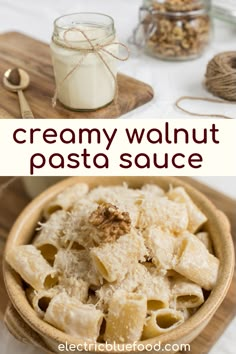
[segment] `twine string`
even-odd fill
[[[181,103],[182,102],[188,100],[197,101],[210,102],[222,104],[235,104],[232,102],[227,102],[223,100],[218,99],[214,99],[199,97],[186,96],[182,96],[175,102],[176,107],[185,113],[192,115],[190,116],[209,117],[216,118],[235,119],[232,117],[221,114],[212,114],[202,113],[193,112],[184,108],[180,105]]]
[[[236,101],[236,52],[225,52],[217,55],[209,62],[207,67],[206,74],[206,80],[205,84],[209,92],[210,92],[216,96],[224,99],[228,101]]]
[[[110,73],[115,83],[115,100],[117,99],[118,93],[118,84],[116,75],[115,75],[107,62],[102,55],[101,52],[103,52],[117,60],[124,61],[128,60],[130,55],[128,47],[124,44],[120,42],[116,41],[116,42],[111,41],[105,44],[93,44],[92,40],[88,37],[84,31],[78,28],[70,28],[65,31],[63,38],[65,44],[63,45],[56,42],[56,44],[62,47],[77,51],[81,51],[83,53],[77,64],[71,69],[60,83],[56,87],[54,96],[52,100],[53,107],[55,107],[57,102],[58,93],[61,87],[64,83],[75,71],[79,69],[89,53],[94,53],[98,56],[105,66]],[[70,42],[67,38],[68,32],[77,32],[82,34],[82,35],[89,44],[90,48],[73,47]],[[123,57],[116,55],[107,49],[110,45],[117,45],[123,47],[127,51],[127,55]]]
[[[215,99],[199,97],[185,96],[179,98],[175,104],[178,109],[193,116],[212,117],[230,119],[236,118],[236,114],[234,118],[226,115],[220,114],[203,114],[195,112],[190,111],[184,108],[180,104],[181,102],[187,100],[204,101],[222,104],[231,104],[231,105],[236,103],[236,52],[224,52],[215,56],[208,64],[205,76],[205,85],[208,91],[221,99]]]

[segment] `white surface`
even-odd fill
[[[178,118],[182,117],[191,118],[190,116],[178,111],[174,105],[175,101],[181,96],[186,95],[212,97],[203,87],[203,81],[207,63],[215,54],[224,51],[231,51],[236,49],[235,41],[236,31],[236,27],[227,24],[219,21],[215,22],[214,38],[211,45],[202,58],[193,61],[181,62],[171,62],[161,61],[147,56],[143,54],[136,56],[133,54],[128,62],[121,64],[120,70],[129,75],[135,77],[148,83],[154,88],[155,94],[155,99],[147,105],[127,115],[127,117],[172,118]],[[141,4],[142,0],[98,0],[52,0],[43,0],[39,1],[25,0],[18,1],[12,0],[0,0],[0,32],[4,31],[15,30],[24,32],[44,41],[49,42],[53,28],[52,24],[54,19],[62,14],[85,11],[101,12],[111,15],[115,20],[118,36],[120,40],[126,42],[132,33],[133,28],[137,25],[138,17],[138,9]],[[213,103],[185,102],[184,106],[198,112],[202,112],[223,114],[236,117],[236,110],[235,105],[217,105]]]
[[[213,188],[225,194],[234,199],[236,199],[236,177],[193,177],[196,179],[201,182],[205,183],[205,184],[209,185],[209,187]],[[236,215],[236,209],[235,211],[235,217]]]
[[[202,83],[207,63],[217,52],[236,50],[236,28],[217,21],[214,39],[210,47],[202,58],[191,62],[175,63],[155,60],[144,55],[136,56],[132,55],[129,61],[121,65],[121,71],[146,82],[153,86],[156,94],[155,99],[149,104],[127,115],[127,117],[146,118],[177,118],[190,117],[177,111],[174,107],[175,100],[183,95],[211,96],[204,89]],[[138,9],[142,0],[76,0],[43,0],[39,1],[25,0],[18,1],[12,0],[0,0],[0,32],[13,30],[20,31],[49,43],[52,31],[52,23],[55,18],[63,14],[79,11],[95,11],[107,13],[114,17],[119,37],[122,41],[126,42],[137,22],[138,16]],[[41,352],[15,341],[0,323],[0,354],[40,354]],[[211,354],[235,354],[235,341],[236,319],[229,327],[211,351]],[[236,199],[236,177],[199,177],[200,180]],[[235,116],[235,106],[226,106],[216,110],[221,113]],[[214,108],[210,103],[201,107],[202,110],[214,113]],[[193,110],[200,109],[195,103],[192,107]]]

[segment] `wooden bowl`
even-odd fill
[[[75,177],[64,180],[48,189],[32,201],[23,211],[16,221],[9,235],[5,252],[18,245],[30,243],[37,223],[41,219],[43,207],[55,196],[67,187],[77,183],[83,182],[88,184],[92,188],[101,185],[113,185],[120,184],[125,181],[130,186],[135,188],[141,186],[146,183],[152,183],[157,184],[167,191],[170,185],[177,186],[183,186],[194,201],[206,215],[208,218],[205,228],[210,232],[216,256],[220,259],[220,271],[217,284],[206,301],[198,311],[193,316],[180,326],[174,330],[166,334],[142,342],[142,344],[147,344],[162,343],[163,349],[166,344],[185,344],[189,343],[198,336],[208,323],[224,299],[226,295],[232,279],[234,268],[234,251],[232,239],[230,233],[230,225],[226,216],[213,205],[205,196],[189,185],[175,178],[169,177]],[[58,345],[63,344],[67,345],[72,344],[78,345],[79,351],[75,351],[82,353],[81,348],[84,344],[82,341],[64,333],[38,318],[33,309],[28,302],[23,288],[23,284],[18,274],[10,268],[4,260],[4,277],[6,287],[11,303],[6,313],[5,321],[9,329],[15,337],[21,340],[38,346],[47,351],[59,353]],[[97,351],[107,353],[103,343]],[[162,353],[173,353],[174,351],[168,351],[163,350]],[[117,349],[113,348],[112,353],[118,353]]]

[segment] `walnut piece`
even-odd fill
[[[122,212],[115,206],[109,203],[104,203],[101,205],[99,205],[97,209],[91,214],[89,218],[89,222],[103,233],[102,242],[113,242],[121,236],[130,232],[131,228],[131,220],[128,212]]]
[[[166,1],[160,0],[153,0],[152,5],[154,9],[159,11],[166,12],[164,11],[177,12],[183,12],[199,10],[202,8],[202,1],[196,0],[164,0]]]

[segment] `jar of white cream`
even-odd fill
[[[119,47],[120,43],[116,41],[116,34],[113,19],[107,15],[96,13],[78,13],[59,17],[54,23],[54,30],[52,38],[51,47],[52,58],[56,83],[56,98],[67,108],[74,110],[95,110],[105,106],[112,102],[115,98],[117,87],[116,79],[117,75],[117,60],[125,60],[118,57]]]

